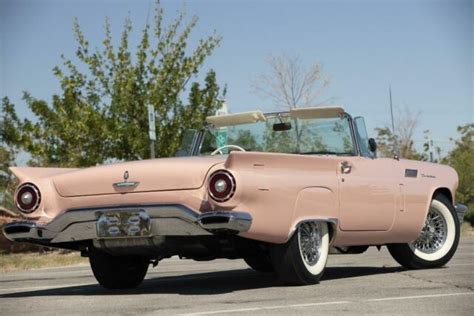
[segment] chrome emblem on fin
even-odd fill
[[[133,187],[137,187],[140,182],[131,181],[129,182],[128,180],[129,176],[129,172],[127,171],[125,171],[123,177],[124,181],[122,182],[113,183],[113,184],[116,188]]]

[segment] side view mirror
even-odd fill
[[[376,153],[377,147],[377,146],[376,142],[374,138],[370,138],[368,141],[369,149],[372,153]]]

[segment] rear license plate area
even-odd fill
[[[145,210],[127,210],[123,211],[106,211],[97,213],[97,236],[100,238],[119,238],[142,237],[147,237],[151,235],[151,221],[149,216]]]

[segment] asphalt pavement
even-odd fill
[[[132,290],[111,291],[103,289],[96,282],[88,265],[7,273],[0,274],[0,315],[46,315],[57,314],[66,315],[103,314],[198,315],[292,315],[296,314],[313,315],[369,314],[382,315],[474,315],[474,237],[466,237],[461,240],[457,253],[446,267],[432,270],[404,270],[392,259],[386,249],[371,248],[368,252],[358,255],[331,255],[322,281],[318,285],[293,287],[284,285],[271,275],[260,274],[249,269],[242,260],[218,260],[207,262],[198,262],[173,258],[163,261],[155,268],[150,268],[146,279],[140,287]]]

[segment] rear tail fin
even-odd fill
[[[18,178],[20,182],[32,181],[36,179],[45,178],[74,171],[79,170],[75,168],[51,168],[29,167],[9,167],[10,171]]]

